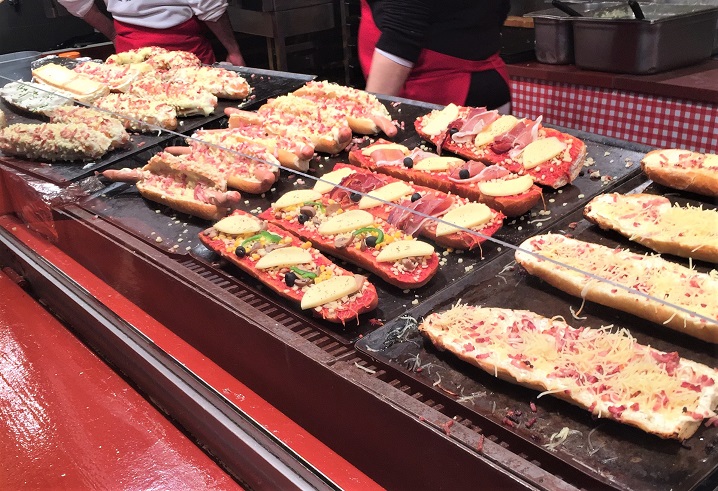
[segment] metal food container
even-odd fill
[[[641,6],[646,19],[637,20],[628,5],[597,11],[586,17],[576,17],[572,19],[575,63],[580,68],[617,73],[646,74],[655,73],[693,64],[710,57],[713,48],[714,32],[718,18],[718,7],[695,5],[668,5],[646,4]]]
[[[537,61],[547,64],[574,64],[574,49],[572,17],[557,8],[551,8],[527,13],[524,17],[533,17],[535,37],[535,53]],[[583,15],[587,15],[602,8],[620,6],[618,2],[565,2],[573,9]]]

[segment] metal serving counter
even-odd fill
[[[595,489],[646,490],[669,485],[674,490],[709,489],[718,483],[717,429],[704,427],[689,442],[664,441],[611,421],[594,421],[587,413],[561,401],[543,398],[537,401],[535,392],[502,382],[439,352],[419,337],[405,316],[416,318],[461,299],[469,302],[532,309],[542,314],[570,316],[568,307],[578,302],[511,267],[512,246],[544,230],[562,231],[603,243],[629,246],[629,242],[588,225],[581,217],[581,209],[592,197],[610,190],[629,191],[646,187],[638,163],[649,147],[572,131],[587,142],[589,161],[572,186],[544,191],[544,202],[520,218],[506,221],[495,240],[470,253],[439,251],[446,261],[434,279],[416,291],[399,290],[374,279],[380,298],[378,309],[348,326],[325,323],[278,299],[255,281],[206,250],[196,238],[208,223],[143,200],[132,185],[98,183],[102,189],[84,198],[49,206],[56,247],[163,326],[164,331],[150,331],[128,319],[117,318],[77,292],[72,279],[65,278],[37,251],[24,251],[13,221],[0,216],[0,264],[9,265],[28,278],[43,301],[67,319],[77,318],[77,332],[172,416],[237,477],[248,471],[248,463],[238,456],[239,434],[250,430],[272,452],[282,454],[277,466],[287,466],[302,479],[276,478],[290,487],[342,487],[288,441],[278,441],[271,428],[249,423],[240,405],[218,380],[219,371],[242,383],[383,487],[394,489],[471,489],[481,483],[496,489]],[[586,305],[587,325],[627,324],[638,340],[715,366],[717,357],[714,348],[595,305]],[[323,175],[348,155],[315,157],[305,177],[284,172],[274,189],[263,195],[246,199],[241,208],[258,212],[287,190],[310,186],[309,177]],[[412,146],[420,143],[412,122],[434,106],[398,99],[384,99],[401,130],[395,141]],[[574,430],[562,445],[551,451],[543,444],[564,426]],[[199,353],[194,358],[176,352],[167,341],[172,336]],[[20,176],[23,172],[0,165],[0,176]],[[221,127],[226,123],[221,117],[205,123],[206,127]],[[252,475],[251,483],[260,488],[270,482]],[[651,185],[647,191],[665,194],[665,190]],[[681,195],[675,199],[701,200],[695,196]],[[125,166],[124,158],[108,166]],[[704,207],[716,206],[704,199]]]

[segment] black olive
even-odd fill
[[[376,245],[377,241],[377,237],[373,235],[370,235],[365,238],[365,242],[366,246],[370,248],[374,248]]]
[[[459,172],[459,178],[462,179],[467,179],[470,177],[470,173],[468,169],[461,169]]]
[[[361,194],[355,192],[350,195],[350,198],[352,202],[359,202],[361,199]]]
[[[417,193],[412,194],[411,198],[411,202],[414,202],[418,200],[422,197],[420,193],[416,192]]]
[[[297,219],[300,224],[303,224],[309,220],[309,218],[306,214],[300,213],[302,214],[299,214]]]
[[[455,127],[453,127],[449,129],[449,134],[452,135],[453,135],[459,131],[459,129]]]
[[[412,168],[414,164],[414,162],[412,158],[407,156],[407,157],[404,158],[403,161],[404,166],[408,168]]]
[[[292,287],[295,283],[298,278],[296,274],[296,273],[290,271],[290,272],[286,273],[284,277],[285,283],[288,287]]]
[[[246,256],[246,250],[243,246],[239,245],[235,250],[235,253],[237,257],[241,258]]]

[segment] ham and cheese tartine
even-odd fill
[[[8,155],[13,155],[31,159],[40,159],[53,161],[62,160],[93,160],[99,158],[111,149],[112,140],[102,132],[92,128],[84,123],[53,123],[31,124],[17,123],[0,130],[0,151]]]
[[[668,198],[649,194],[638,194],[626,195],[615,193],[598,195],[584,209],[584,216],[604,229],[616,231],[632,240],[658,252],[718,263],[718,211],[700,207],[672,205]]]
[[[515,253],[516,261],[530,273],[537,276],[557,288],[577,297],[630,313],[656,323],[709,342],[718,343],[718,278],[715,272],[705,274],[666,260],[657,255],[642,255],[623,250],[586,242],[556,234],[545,234],[526,239]],[[640,293],[634,293],[627,287]]]
[[[714,417],[718,398],[718,372],[712,368],[681,357],[677,352],[666,353],[637,343],[626,330],[613,331],[609,329],[573,328],[558,318],[549,319],[529,311],[478,307],[458,303],[449,310],[428,315],[418,327],[438,348],[450,351],[461,359],[502,379],[538,390],[583,408],[600,418],[607,418],[636,427],[661,437],[683,440],[692,436],[705,418]]]
[[[662,149],[650,152],[642,159],[641,164],[643,170],[650,179],[662,185],[677,189],[713,197],[718,197],[718,154],[703,154],[687,150],[675,149]]]

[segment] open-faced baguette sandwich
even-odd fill
[[[197,168],[205,167],[222,175],[226,181],[229,187],[251,194],[260,194],[269,190],[278,179],[280,172],[280,163],[265,147],[251,143],[225,141],[223,146],[204,143],[198,140],[190,140],[190,146],[185,147],[181,146],[167,147],[165,151],[177,156],[182,160]]]
[[[90,103],[108,94],[110,90],[106,84],[96,81],[80,73],[78,73],[64,66],[53,63],[48,63],[32,70],[33,77],[36,82],[42,84],[59,89],[65,92],[72,94],[73,98],[84,103]]]
[[[718,197],[718,154],[703,154],[687,150],[673,149],[663,149],[649,152],[641,161],[642,169],[651,180],[668,187],[713,197]]]
[[[127,92],[134,81],[150,68],[146,65],[142,68],[136,65],[120,65],[99,63],[92,61],[77,64],[72,70],[97,82],[105,85],[109,87],[110,91],[117,92]]]
[[[130,50],[111,55],[106,59],[106,64],[123,65],[146,65],[157,71],[162,71],[184,67],[198,67],[202,65],[201,61],[194,53],[180,50],[175,50],[171,51],[157,46],[150,46]]]
[[[664,438],[684,440],[692,436],[705,418],[714,417],[718,398],[718,372],[712,368],[681,357],[677,352],[668,353],[637,343],[625,329],[615,332],[608,329],[573,328],[558,317],[550,319],[529,311],[478,307],[458,303],[449,310],[430,314],[418,327],[438,348],[450,351],[461,359],[504,380],[531,388],[564,400],[589,411],[596,417],[612,419]]]
[[[515,254],[516,261],[529,272],[566,293],[629,313],[694,337],[718,344],[718,278],[714,275],[702,273],[666,260],[657,255],[643,255],[578,240],[555,234],[534,236],[523,242]]]
[[[245,79],[238,73],[234,71],[219,67],[209,66],[190,66],[186,67],[174,68],[160,74],[163,80],[174,81],[179,81],[196,86],[222,99],[245,99],[251,92],[251,88]]]
[[[635,194],[627,195],[613,193],[596,196],[584,209],[584,216],[604,229],[613,230],[657,252],[718,263],[718,211],[699,207],[672,205],[668,198],[649,194]]]
[[[7,103],[12,106],[21,110],[36,113],[42,113],[60,106],[71,106],[75,104],[75,96],[68,92],[43,84],[19,81],[17,82],[11,82],[0,88],[0,96]]]
[[[318,152],[334,154],[339,153],[351,142],[352,132],[346,117],[341,111],[325,106],[321,106],[310,101],[296,96],[286,95],[269,101],[258,109],[256,113],[232,108],[224,109],[230,118],[228,126],[232,128],[248,124],[259,125],[268,133],[289,138],[308,139]]]
[[[538,184],[558,188],[570,183],[576,178],[582,168],[586,153],[585,143],[574,136],[541,125],[541,118],[535,121],[522,119],[481,108],[464,107],[451,104],[440,110],[436,110],[417,119],[414,126],[421,136],[435,144],[439,150],[447,150],[465,158],[503,166],[514,173],[531,175]]]
[[[456,157],[439,155],[416,148],[412,150],[405,146],[380,139],[368,146],[350,151],[349,160],[352,164],[447,193],[452,193],[470,200],[482,203],[510,217],[522,215],[532,208],[542,197],[542,189],[535,185],[532,176],[515,174],[500,166],[487,166],[480,162],[466,162]]]
[[[43,112],[49,118],[51,123],[86,123],[89,127],[101,132],[107,136],[111,141],[110,149],[120,148],[126,146],[130,140],[130,136],[126,131],[122,122],[111,114],[107,112],[81,106],[60,106]]]
[[[95,129],[84,123],[51,123],[33,124],[17,123],[0,130],[0,150],[7,155],[12,155],[30,159],[38,159],[54,161],[93,160],[101,157],[111,149],[113,143],[111,139],[101,131]]]
[[[357,209],[366,210],[410,235],[424,237],[441,246],[454,249],[469,250],[477,247],[502,227],[504,216],[481,203],[472,202],[465,198],[410,183],[385,175],[354,166],[340,163],[335,165],[334,170],[322,176],[322,180],[315,183],[314,190],[321,192],[341,205],[344,210]],[[457,229],[457,227],[467,228],[476,234]],[[335,182],[339,186],[331,187],[331,182]],[[431,217],[441,218],[441,222],[432,219]]]
[[[229,211],[239,204],[241,197],[239,191],[226,191],[226,181],[220,173],[204,166],[194,166],[182,159],[165,152],[160,152],[151,158],[144,167],[133,169],[128,168],[105,170],[101,174],[109,180],[135,183],[139,192],[144,198],[167,206],[177,211],[208,220],[217,220],[227,215]]]
[[[130,93],[111,93],[106,96],[100,98],[93,104],[98,108],[115,114],[123,123],[126,129],[131,131],[146,132],[156,131],[157,127],[172,130],[176,129],[178,125],[177,112],[173,106],[165,102],[150,100]]]
[[[282,297],[289,299],[311,313],[328,321],[344,323],[357,320],[360,314],[374,310],[379,300],[374,286],[362,276],[353,274],[336,265],[308,243],[301,240],[285,230],[245,212],[235,210],[233,214],[219,221],[212,227],[199,234],[202,243],[258,280]]]
[[[392,123],[390,114],[385,106],[374,95],[362,90],[344,86],[326,81],[310,81],[304,86],[294,91],[293,95],[309,99],[319,104],[323,104],[336,109],[346,114],[349,125],[354,133],[366,135],[372,135],[383,131],[389,138],[397,135],[397,127]]]
[[[208,116],[213,113],[218,101],[216,96],[198,86],[178,80],[165,81],[150,75],[144,75],[134,80],[129,86],[127,92],[141,98],[157,102],[161,102],[171,105],[176,111],[178,116],[182,117],[198,115],[203,116]]]
[[[414,289],[424,285],[437,273],[438,257],[432,245],[415,239],[365,210],[344,210],[338,203],[314,190],[288,191],[259,216],[291,232],[305,240],[311,241],[313,245],[325,253],[344,259],[373,273],[386,282],[403,289]]]
[[[309,139],[293,138],[268,134],[260,125],[242,125],[234,128],[207,130],[200,130],[191,135],[196,139],[219,145],[234,145],[242,142],[251,143],[263,146],[273,155],[274,155],[282,166],[303,172],[309,170],[309,161],[314,155],[314,147]]]

